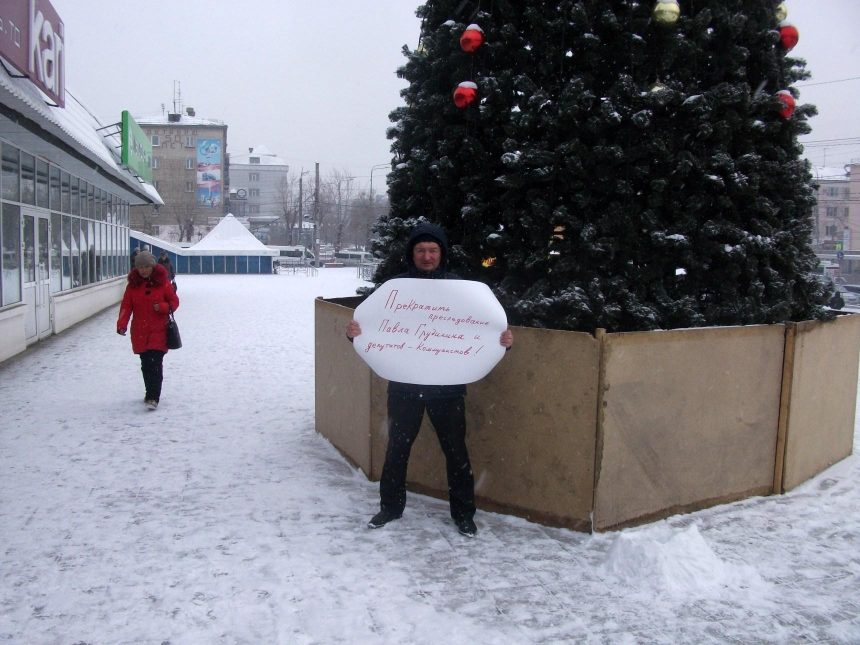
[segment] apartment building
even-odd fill
[[[251,230],[263,242],[268,243],[268,229],[271,224],[278,221],[283,215],[285,207],[290,207],[290,188],[288,182],[289,166],[286,162],[262,144],[248,149],[247,153],[229,154],[229,164],[231,181],[230,200],[230,211]]]
[[[819,167],[813,169],[813,178],[817,186],[816,193],[817,201],[814,213],[813,245],[821,259],[839,263],[839,273],[845,276],[860,275],[860,163],[853,163],[840,167]]]
[[[164,205],[157,207],[140,206],[131,209],[131,228],[176,244],[188,244],[200,241],[227,213],[226,196],[228,183],[227,154],[227,125],[220,121],[196,116],[194,109],[189,107],[184,113],[176,112],[153,116],[138,116],[137,122],[152,144],[152,173],[153,183],[164,201]]]

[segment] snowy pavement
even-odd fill
[[[0,644],[159,644],[498,643],[860,643],[860,459],[851,456],[788,495],[751,499],[620,532],[586,535],[479,510],[477,539],[461,537],[449,519],[446,502],[410,493],[405,517],[377,531],[364,526],[377,507],[377,486],[352,467],[314,430],[313,297],[351,296],[359,282],[353,269],[322,269],[317,276],[180,276],[178,318],[185,347],[166,356],[164,390],[158,411],[146,411],[138,362],[127,339],[114,334],[116,309],[108,310],[0,365]]]

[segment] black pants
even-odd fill
[[[407,468],[412,446],[418,434],[425,409],[430,418],[446,460],[449,499],[451,516],[457,520],[475,515],[474,480],[465,440],[466,425],[464,396],[425,399],[416,395],[389,392],[388,401],[389,434],[385,460],[380,482],[381,509],[400,515],[405,509]]]
[[[141,368],[146,392],[145,399],[159,401],[161,392],[163,376],[163,358],[166,353],[156,350],[148,350],[139,354],[141,362]]]

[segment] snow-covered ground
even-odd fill
[[[377,485],[352,468],[314,429],[313,298],[352,295],[359,282],[353,269],[322,269],[317,276],[179,276],[179,319],[185,347],[168,355],[162,404],[155,413],[145,410],[139,364],[126,338],[114,334],[116,310],[104,312],[0,366],[0,644],[88,644],[569,643],[860,643],[860,460],[852,455],[788,495],[751,499],[621,532],[591,535],[540,526],[517,518],[478,511],[479,536],[472,541],[457,534],[443,501],[411,494],[403,519],[377,531],[364,526],[377,507]]]

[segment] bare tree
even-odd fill
[[[344,245],[345,237],[351,217],[352,182],[355,177],[347,170],[340,170],[334,169],[321,187],[321,214],[323,205],[327,207],[325,221],[320,217],[320,225],[327,234],[328,239],[332,242],[336,250],[340,250]]]
[[[279,217],[279,224],[284,228],[284,241],[290,245],[294,244],[295,234],[296,229],[300,230],[301,226],[299,211],[299,197],[297,189],[298,179],[289,174],[281,179],[277,187],[277,210]]]
[[[354,246],[366,248],[369,244],[373,225],[377,218],[388,209],[387,200],[384,195],[376,195],[372,201],[367,192],[362,192],[352,201],[350,209],[351,214],[347,229],[347,237]]]
[[[192,242],[192,237],[195,231],[195,206],[189,203],[176,203],[163,206],[162,209],[168,217],[170,217],[177,223],[179,234],[179,242],[185,241]]]
[[[132,228],[149,235],[155,235],[155,226],[159,225],[160,221],[160,206],[148,204],[139,206],[131,206],[132,219],[133,223]]]

